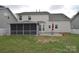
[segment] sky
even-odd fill
[[[3,5],[9,7],[11,9],[13,13],[26,12],[36,11],[36,9],[39,13],[39,9],[41,11],[47,11],[51,13],[62,13],[66,15],[71,18],[73,17],[71,16],[74,16],[79,10],[79,1],[77,0],[0,0],[0,5]]]

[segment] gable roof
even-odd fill
[[[75,14],[71,20],[71,28],[74,29],[79,29],[79,11],[76,15]]]
[[[17,15],[49,15],[51,13],[47,12],[24,12],[20,13],[17,13]]]
[[[14,18],[16,22],[17,20],[17,19],[14,14],[13,14],[9,8],[6,8],[12,15]]]
[[[17,19],[10,9],[7,7],[0,5],[0,9],[7,9],[11,14],[15,20],[16,22],[17,20]]]
[[[59,13],[60,14],[50,14],[49,19],[49,21],[70,21],[70,18],[69,18],[63,14]]]
[[[71,18],[71,21],[73,21],[79,14],[79,12]]]
[[[70,21],[70,18],[65,15],[61,13],[56,14],[52,14],[48,12],[23,12],[21,13],[17,13],[17,15],[49,15],[49,21],[54,21],[52,20],[59,21]]]

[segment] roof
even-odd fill
[[[72,21],[79,15],[79,11],[76,15],[75,14],[71,20]]]
[[[54,21],[52,20],[59,21],[70,21],[70,18],[65,15],[61,13],[55,14],[51,14],[48,12],[23,12],[21,13],[17,13],[17,15],[49,15],[49,21]]]
[[[12,15],[15,19],[16,22],[17,20],[17,19],[14,14],[13,14],[9,8],[6,8]]]
[[[51,13],[47,12],[24,12],[20,13],[16,13],[19,15],[49,15]]]
[[[27,21],[19,22],[21,21],[17,22],[11,22],[8,24],[20,24],[31,23],[39,23],[36,21]]]
[[[70,17],[69,19],[66,15],[62,14],[50,14],[49,19],[49,21],[55,21],[53,20],[58,21],[70,21]]]
[[[16,22],[17,20],[17,19],[10,9],[4,6],[0,5],[0,9],[7,9],[15,19]]]
[[[0,5],[0,8],[7,8],[4,6]]]
[[[79,12],[75,15],[74,15],[71,21],[71,26],[72,24],[71,28],[74,29],[79,29]]]

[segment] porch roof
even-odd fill
[[[36,23],[37,24],[39,22],[33,21],[23,21],[25,22],[20,21],[18,22],[11,22],[8,24],[20,24],[31,23]]]

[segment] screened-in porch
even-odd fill
[[[22,24],[20,23],[16,23],[14,24],[10,24],[10,31],[11,35],[19,34],[22,35],[36,35],[37,33],[37,24],[35,23],[26,23]]]

